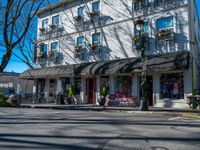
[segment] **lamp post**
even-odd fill
[[[145,22],[139,18],[135,23],[135,27],[136,29],[139,33],[140,42],[141,58],[142,71],[141,76],[141,93],[140,106],[140,110],[143,111],[148,111],[148,102],[146,92],[146,69],[147,71],[146,65],[145,48],[146,38],[144,34],[142,34],[142,29],[143,31]]]

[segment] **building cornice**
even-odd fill
[[[60,7],[65,4],[69,3],[73,1],[77,1],[75,0],[61,0],[61,1],[48,6],[44,8],[43,8],[37,12],[37,16],[41,15],[42,14],[55,9]]]

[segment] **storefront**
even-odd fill
[[[40,80],[42,75],[45,82],[50,79],[50,84],[48,88],[46,86],[49,84],[41,83],[45,88],[46,92],[50,94],[54,91],[55,97],[57,93],[62,93],[64,96],[64,100],[68,97],[67,93],[69,86],[73,85],[74,89],[74,95],[78,103],[82,103],[97,104],[100,96],[101,87],[106,84],[109,85],[109,95],[120,94],[128,98],[135,96],[139,101],[141,94],[140,84],[141,66],[141,58],[130,58],[126,59],[107,61],[97,62],[80,64],[72,65],[43,68],[32,70],[27,71],[21,74],[21,77],[26,78],[33,78],[36,82]],[[186,98],[186,95],[191,92],[191,85],[185,86],[186,83],[191,83],[191,71],[189,68],[189,54],[186,52],[172,54],[153,56],[149,57],[147,61],[147,82],[148,90],[146,91],[150,106],[157,106],[158,103],[163,102],[162,100],[177,99],[181,99]],[[60,79],[62,82],[62,90],[58,90],[59,88],[59,83]],[[53,90],[51,90],[51,84],[55,85]],[[39,91],[43,87],[37,87]],[[48,71],[48,75],[44,73]]]

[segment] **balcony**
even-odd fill
[[[37,39],[39,41],[44,40],[55,37],[62,35],[64,30],[63,26],[61,26],[52,24],[47,28],[39,28],[39,35]]]
[[[76,59],[78,59],[82,61],[83,59],[84,61],[84,46],[80,45],[79,46],[75,46],[74,53],[76,55],[74,55]]]
[[[160,53],[165,52],[170,52],[175,51],[175,34],[173,30],[174,29],[164,29],[157,31],[156,36],[156,47],[157,49]]]
[[[133,12],[136,16],[150,14],[148,13],[152,13],[156,12],[155,13],[162,10],[168,10],[166,9],[177,8],[175,7],[180,6],[186,4],[186,0],[152,0],[154,1],[146,0],[133,0]]]
[[[41,50],[40,49],[37,53],[37,58],[36,58],[38,63],[41,64],[45,64],[47,59],[47,57],[43,51]]]
[[[100,50],[101,48],[100,43],[95,43],[93,44],[89,44],[90,50],[90,54],[95,57],[99,59],[100,57]]]
[[[90,12],[89,15],[91,23],[93,26],[97,26],[101,25],[100,22],[101,24],[100,13],[101,12]]]
[[[52,62],[57,63],[58,62],[59,52],[58,54],[57,50],[49,50],[48,53],[48,57],[47,57],[49,62]]]

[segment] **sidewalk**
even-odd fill
[[[179,116],[184,114],[188,114],[200,116],[200,109],[193,110],[188,108],[183,109],[165,108],[153,107],[149,107],[149,111],[140,111],[140,108],[138,107],[104,107],[92,104],[71,105],[64,105],[46,104],[21,104],[21,107],[24,108],[43,109],[52,109],[67,110],[71,110],[90,111],[97,111],[116,112],[132,113],[141,114],[151,114],[160,115]]]

